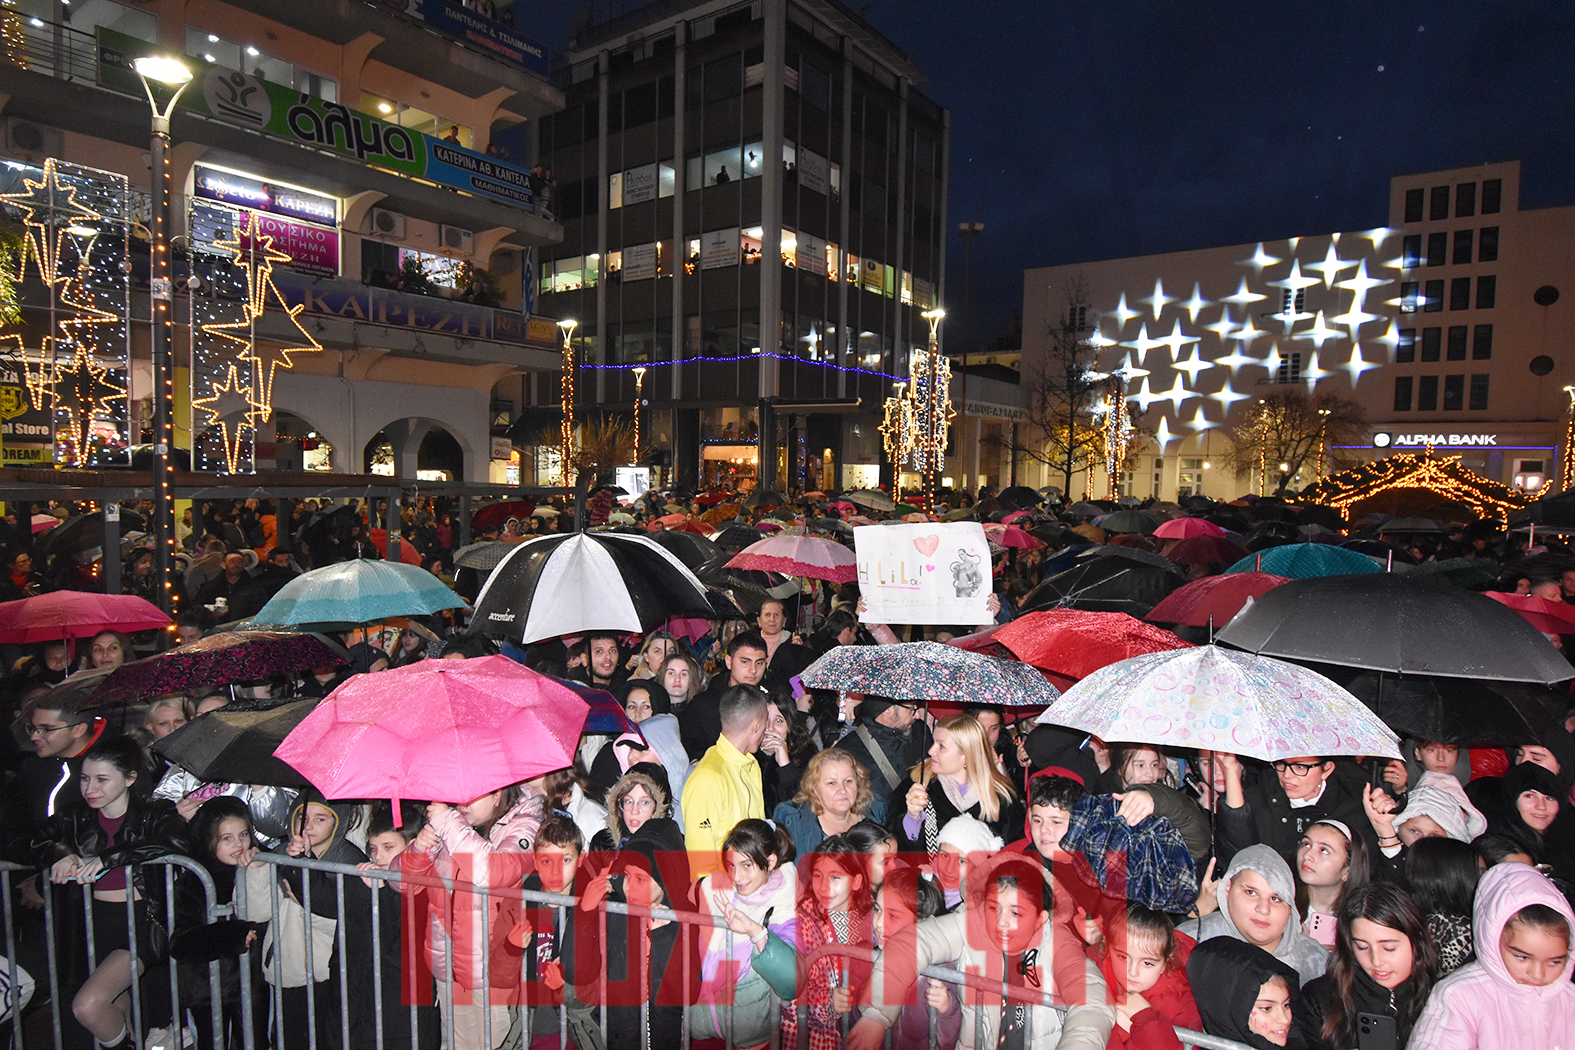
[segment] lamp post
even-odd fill
[[[1315,479],[1320,481],[1324,477],[1326,449],[1326,437],[1328,418],[1332,410],[1327,409],[1319,409],[1318,413],[1320,417],[1320,428]]]
[[[173,599],[170,569],[175,542],[170,467],[173,438],[171,407],[173,391],[173,289],[170,273],[169,247],[172,206],[169,169],[170,119],[174,108],[193,76],[191,70],[175,58],[156,54],[135,59],[134,67],[144,87],[151,109],[151,137],[150,160],[153,206],[153,237],[150,272],[151,320],[151,358],[153,377],[153,406],[154,560],[155,592],[161,609],[170,612]],[[153,86],[155,82],[173,90],[162,109]]]
[[[573,330],[577,327],[577,320],[565,319],[557,322],[563,335],[560,392],[560,403],[562,414],[560,434],[561,484],[566,488],[572,486],[571,464],[574,420],[576,366],[571,338]]]
[[[633,407],[634,419],[634,448],[633,453],[634,465],[638,466],[641,452],[641,428],[640,411],[642,403],[643,378],[647,370],[645,366],[636,366],[633,370],[636,380],[636,394]]]

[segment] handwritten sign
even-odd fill
[[[862,526],[853,531],[860,592],[866,604],[863,622],[897,624],[976,625],[994,622],[985,605],[991,593],[991,559],[982,526],[976,522]]]

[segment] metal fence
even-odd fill
[[[266,900],[248,899],[248,878],[237,877],[233,901],[220,902],[208,871],[187,858],[172,855],[142,866],[161,875],[163,929],[175,933],[177,876],[193,877],[201,887],[207,923],[232,919],[266,921],[282,942],[292,904],[299,905],[305,984],[286,989],[285,956],[276,943],[265,968],[269,986],[266,1003],[273,1025],[267,1042],[277,1050],[319,1050],[321,1027],[333,1025],[340,1049],[352,1046],[352,995],[363,997],[365,980],[371,979],[372,1033],[356,1032],[358,1045],[390,1050],[407,1045],[413,1050],[439,1050],[436,1043],[422,1043],[420,1011],[454,1001],[455,894],[473,894],[481,903],[483,937],[491,937],[490,904],[495,896],[554,911],[561,937],[579,904],[574,896],[432,878],[274,854],[258,854],[265,877],[251,886],[267,885]],[[46,1009],[53,1050],[67,1050],[62,977],[67,953],[79,948],[68,940],[60,910],[70,894],[82,894],[87,971],[96,966],[90,886],[49,887],[43,872],[42,930],[47,951],[47,974],[34,974],[35,999],[46,994],[49,1002],[23,1015],[17,942],[26,916],[19,909],[19,885],[37,871],[0,861],[0,905],[3,909],[5,963],[0,969],[18,1006],[10,1015],[12,1050],[26,1050],[25,1028],[42,1026],[37,1013]],[[435,995],[428,1006],[390,1004],[384,966],[385,910],[398,905],[381,899],[380,887],[393,889],[402,883],[442,892],[447,948]],[[227,1018],[221,986],[221,961],[208,963],[208,1015],[190,1018],[190,1026],[207,1026],[198,1041],[217,1050],[266,1050],[258,1044],[251,963],[239,965],[239,997]],[[990,1002],[1035,1001],[1063,1013],[1050,992],[934,965],[921,971],[923,976],[947,984],[953,993],[973,989],[975,1047],[983,1046],[984,1005]],[[671,958],[683,961],[683,989],[693,988],[691,938],[706,937],[717,922],[711,914],[643,907],[605,900],[596,914],[601,944],[607,944],[607,915],[646,917],[677,923],[679,940]],[[528,1018],[512,1019],[508,1033],[497,1032],[493,1022],[492,951],[474,952],[480,963],[480,1047],[528,1050]],[[371,890],[366,918],[370,920],[371,960],[353,958],[347,930],[347,883],[353,879],[367,879]],[[609,1045],[609,1011],[565,998],[558,1008],[558,1046],[564,1050],[570,1045],[571,1007],[578,1005],[581,1019],[589,1015],[604,1048]],[[191,1038],[176,965],[171,961],[167,981],[173,1014],[171,1050],[179,1050]],[[874,965],[879,953],[865,947],[829,943],[806,956],[799,973],[827,954]],[[138,1050],[145,1050],[141,993],[148,980],[132,966],[132,1038]],[[1216,1050],[1248,1050],[1240,1043],[1177,1027],[1182,1044]],[[440,1008],[442,1047],[455,1048],[456,1010]],[[327,879],[334,920],[332,932],[314,909],[314,893],[320,897]],[[771,1050],[780,1050],[780,1000],[773,994],[769,1001]],[[401,942],[401,967],[415,967],[422,938],[408,935]],[[641,1050],[651,1050],[649,996],[640,1001]],[[337,959],[337,970],[321,983],[312,979],[327,961],[317,957],[324,949]],[[804,1001],[797,1001],[799,1047],[807,1046],[809,1029]],[[138,945],[138,908],[126,908],[129,944]],[[596,999],[607,1004],[608,971],[601,965]],[[649,959],[640,954],[639,988],[650,988]],[[407,1011],[408,1030],[387,1031],[396,1011]],[[682,1048],[691,1047],[690,1010],[683,1009]],[[286,891],[280,875],[288,873],[300,888],[299,900]],[[938,1039],[937,1014],[930,1008],[930,1046]],[[727,1050],[734,1050],[731,1025],[723,1035]],[[525,1001],[518,1012],[533,1011],[537,1005]],[[0,1021],[6,1018],[6,1001],[0,1001]],[[893,1032],[888,1031],[885,1045],[893,1046]]]

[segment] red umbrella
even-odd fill
[[[746,548],[726,563],[727,567],[777,572],[786,575],[826,580],[837,583],[853,582],[858,575],[853,551],[837,542],[817,536],[786,534],[764,539]]]
[[[655,519],[655,522],[667,527],[671,527],[692,520],[685,514],[674,513],[661,516]]]
[[[1248,598],[1256,598],[1283,584],[1290,582],[1292,578],[1259,572],[1247,572],[1206,577],[1186,584],[1167,596],[1144,618],[1149,621],[1189,626],[1223,626],[1245,605]]]
[[[101,631],[113,629],[127,633],[168,627],[170,618],[146,599],[132,595],[111,595],[64,590],[0,603],[0,643],[17,644],[89,637]]]
[[[1543,633],[1556,635],[1575,634],[1575,605],[1528,595],[1490,591],[1485,593],[1487,597],[1496,600],[1521,614],[1535,629]]]
[[[713,506],[729,500],[729,493],[719,490],[703,493],[697,496],[694,501],[703,506]]]
[[[1205,535],[1197,535],[1179,541],[1164,554],[1168,559],[1179,564],[1204,564],[1213,563],[1234,564],[1250,554],[1246,549],[1228,538]]]
[[[472,529],[478,533],[501,527],[511,517],[524,521],[532,515],[536,506],[529,501],[514,500],[491,504],[476,512],[472,519]]]
[[[1166,521],[1159,525],[1151,535],[1164,539],[1184,539],[1201,536],[1222,537],[1226,535],[1225,530],[1212,522],[1199,518],[1184,517]]]
[[[123,664],[111,673],[87,706],[145,698],[176,692],[194,693],[200,688],[261,679],[310,669],[343,666],[347,661],[315,634],[272,632],[219,632],[145,659]]]
[[[419,553],[407,538],[402,538],[399,547],[399,560],[403,563],[413,565],[419,565],[421,560]],[[368,530],[368,537],[373,546],[386,558],[388,545],[388,534],[387,529],[373,528]]]
[[[983,526],[987,539],[1004,547],[1030,549],[1045,546],[1042,542],[1017,526],[993,523]]]
[[[1192,647],[1170,632],[1143,622],[1123,613],[1058,608],[1027,613],[996,630],[992,640],[1008,648],[1021,660],[1043,670],[1075,680],[1081,679],[1110,664],[1136,656]]]
[[[691,519],[672,526],[672,531],[681,531],[709,537],[718,531],[712,526],[704,521]]]

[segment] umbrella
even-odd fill
[[[716,533],[716,529],[711,525],[703,521],[691,519],[672,526],[668,531],[691,534],[697,536],[708,537]]]
[[[1549,709],[1549,703],[1567,704],[1568,694],[1536,684],[1422,676],[1395,676],[1367,670],[1351,675],[1348,669],[1333,668],[1331,676],[1370,707],[1398,733],[1411,738],[1465,746],[1511,748],[1526,744],[1541,743],[1551,732],[1562,728],[1562,722]]]
[[[875,511],[892,512],[895,507],[894,501],[885,493],[878,490],[859,490],[846,495],[845,499],[850,502]]]
[[[1104,516],[1108,510],[1088,501],[1080,501],[1070,505],[1064,512],[1065,516],[1071,518],[1094,518]]]
[[[1498,580],[1500,569],[1499,564],[1491,559],[1475,558],[1448,558],[1450,559],[1425,561],[1410,570],[1414,576],[1432,578],[1458,586],[1474,589]]]
[[[530,515],[531,517],[547,519],[555,518],[560,516],[560,512],[554,508],[547,506],[541,506],[534,509]]]
[[[785,506],[791,503],[789,497],[777,490],[755,489],[743,502],[744,507],[753,509],[757,508]]]
[[[1248,556],[1248,551],[1239,544],[1221,535],[1196,535],[1179,541],[1165,553],[1165,557],[1178,564],[1230,564]]]
[[[1419,560],[1408,552],[1381,541],[1356,539],[1343,542],[1338,545],[1343,549],[1353,551],[1375,558],[1385,565],[1415,565]]]
[[[1291,582],[1289,577],[1254,572],[1209,576],[1186,584],[1168,595],[1143,618],[1149,621],[1187,626],[1207,626],[1228,623],[1249,599],[1254,599],[1283,584]]]
[[[1171,632],[1155,627],[1122,613],[1096,612],[1074,609],[1053,609],[1027,613],[991,631],[990,640],[1005,647],[1020,660],[1051,673],[1056,684],[1070,684],[1109,664],[1138,655],[1192,647]]]
[[[1225,537],[1225,529],[1205,519],[1193,517],[1182,517],[1163,522],[1152,533],[1156,538],[1169,539],[1186,539],[1200,536]]]
[[[726,551],[740,551],[760,541],[761,537],[760,531],[751,527],[739,525],[730,527],[712,538],[715,545],[720,549]]]
[[[988,524],[983,527],[987,539],[1006,548],[1031,549],[1043,546],[1042,542],[1019,527],[1013,525],[995,524]]]
[[[42,551],[52,554],[81,552],[104,546],[106,533],[105,512],[101,510],[72,518],[52,529],[38,543]],[[141,514],[129,511],[122,511],[118,527],[118,538],[123,537],[129,532],[147,532],[146,521]]]
[[[61,524],[61,520],[56,516],[48,514],[34,514],[31,519],[31,531],[35,535],[57,527]]]
[[[1022,510],[1037,506],[1043,502],[1043,497],[1033,489],[1020,485],[1007,487],[998,494],[998,498],[1002,501],[1011,503]]]
[[[465,601],[429,572],[414,566],[382,560],[356,560],[327,565],[305,573],[283,586],[253,618],[256,622],[286,625],[337,622],[366,623],[397,616],[425,615],[463,606]]]
[[[1299,536],[1316,542],[1343,543],[1345,538],[1343,533],[1320,524],[1318,523],[1297,525],[1296,530]],[[1331,537],[1325,540],[1324,537]]]
[[[1333,545],[1307,542],[1281,545],[1244,558],[1224,570],[1228,573],[1249,572],[1263,572],[1299,579],[1383,572],[1382,568],[1368,556]]]
[[[728,501],[729,497],[729,493],[720,490],[703,493],[695,497],[695,502],[703,506],[713,506]]]
[[[489,573],[518,544],[502,541],[482,541],[461,548],[454,553],[453,563],[456,568],[470,568]]]
[[[678,513],[664,515],[655,519],[654,522],[665,526],[674,526],[690,520],[687,514]]]
[[[237,701],[203,715],[154,742],[153,749],[201,779],[218,783],[263,784],[290,787],[305,787],[309,780],[273,753],[289,735],[321,702],[317,697],[281,704],[262,705],[248,701]]]
[[[1045,579],[1023,600],[1022,611],[1064,607],[1096,611],[1123,612],[1142,617],[1172,591],[1187,582],[1185,571],[1162,556],[1130,548],[1103,545],[1081,556],[1073,566]]]
[[[403,798],[465,803],[504,786],[570,766],[587,714],[587,704],[573,691],[500,655],[460,661],[424,661],[374,674],[356,676],[337,688],[291,732],[275,752],[330,798],[388,798],[396,815]]]
[[[550,681],[574,693],[587,705],[587,714],[581,733],[618,735],[632,733],[644,738],[637,725],[628,717],[625,707],[611,692],[576,681],[551,675],[543,675]],[[519,661],[523,662],[524,651],[514,646],[506,646],[502,654],[514,659],[513,653],[520,653]]]
[[[1394,672],[1548,683],[1570,679],[1575,671],[1546,638],[1514,611],[1480,594],[1424,579],[1385,573],[1295,580],[1262,596],[1221,630],[1218,640],[1248,651],[1290,659]]]
[[[0,643],[15,644],[89,637],[103,630],[118,630],[126,633],[167,627],[170,621],[168,616],[147,600],[133,595],[108,595],[86,592],[62,590],[32,597],[0,602]]]
[[[721,548],[714,542],[704,536],[685,530],[669,530],[653,533],[651,538],[654,543],[672,553],[677,559],[692,570],[722,553]]]
[[[1528,621],[1539,632],[1556,635],[1575,634],[1575,605],[1533,596],[1502,592],[1488,591],[1484,595],[1514,610]]]
[[[726,503],[709,508],[700,516],[700,520],[715,527],[720,527],[722,523],[736,518],[744,509],[741,503]]]
[[[1398,534],[1446,533],[1450,530],[1438,522],[1429,519],[1418,517],[1394,518],[1383,523],[1378,529],[1379,535]]]
[[[816,536],[783,534],[758,541],[736,555],[726,563],[727,567],[777,572],[786,575],[824,580],[836,583],[853,582],[857,577],[857,569],[853,551],[835,541]]]
[[[407,536],[401,540],[399,547],[399,559],[403,564],[420,566],[421,556]],[[368,533],[368,539],[375,549],[386,558],[388,545],[388,531],[381,528],[369,528]]]
[[[710,617],[711,609],[704,586],[683,562],[645,535],[605,532],[532,538],[518,545],[488,578],[476,600],[472,628],[486,634],[504,635],[526,643],[598,629],[645,633],[675,615]]]
[[[94,697],[95,704],[148,698],[170,693],[194,693],[200,689],[310,670],[343,666],[347,662],[340,653],[313,634],[282,632],[222,632],[209,635],[148,658],[124,664],[114,670]]]
[[[1148,513],[1132,509],[1124,509],[1100,518],[1096,523],[1108,533],[1129,533],[1152,534],[1160,523],[1159,519]]]
[[[475,513],[472,519],[472,531],[483,532],[502,527],[509,518],[528,519],[537,508],[532,502],[521,500],[511,500],[488,505]]]
[[[805,687],[856,692],[891,698],[923,700],[963,700],[1011,706],[1054,703],[1059,692],[1038,671],[1024,663],[982,655],[949,645],[932,642],[915,642],[873,646],[851,645],[835,647],[804,670],[799,677]]]
[[[1379,755],[1398,759],[1398,738],[1371,710],[1329,678],[1294,664],[1208,645],[1183,650],[1147,654],[1112,664],[1083,679],[1040,716],[1039,723],[1064,726],[1095,734],[1104,740],[1149,743],[1222,751],[1269,761],[1301,755]]]

